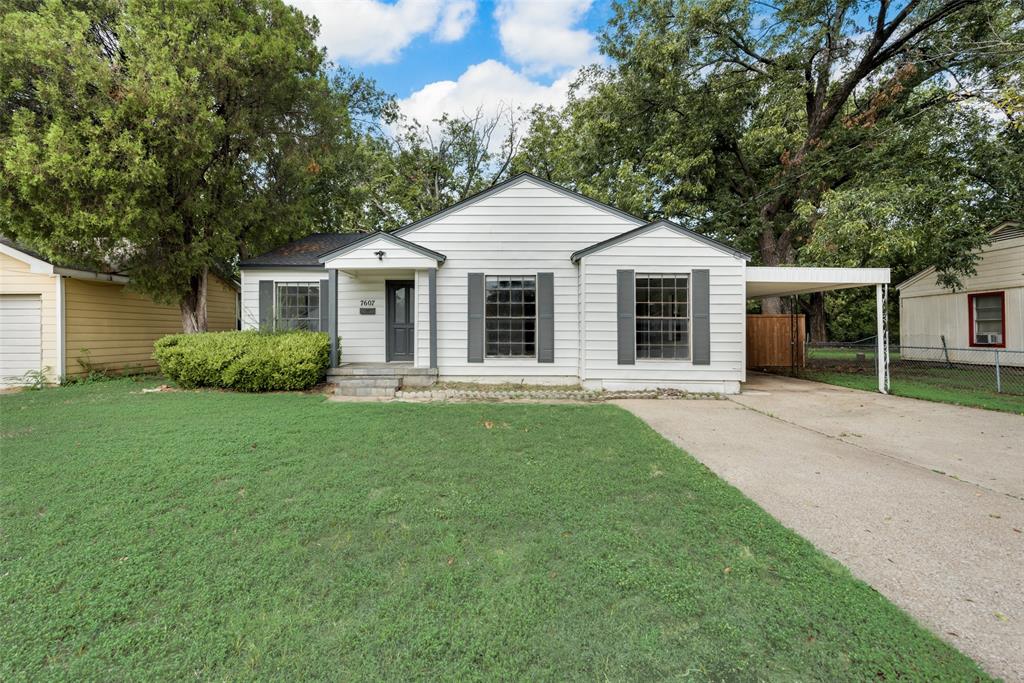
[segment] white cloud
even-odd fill
[[[598,60],[596,40],[591,32],[575,26],[584,18],[593,0],[499,0],[495,13],[499,29],[499,36],[505,53],[529,73],[552,73]]]
[[[532,80],[525,75],[496,60],[488,60],[469,67],[458,79],[432,82],[398,102],[403,113],[408,117],[416,120],[436,133],[437,127],[433,122],[446,113],[453,116],[474,115],[479,109],[487,119],[509,110],[525,111],[536,105],[562,106],[566,101],[569,89],[578,72],[574,69],[565,73],[548,86]],[[507,121],[501,121],[492,138],[492,148],[498,148],[508,131]]]
[[[308,15],[316,15],[321,25],[319,40],[327,49],[329,58],[340,58],[358,64],[386,63],[395,61],[402,50],[418,36],[432,32],[434,39],[443,42],[454,42],[464,36],[475,17],[475,2],[471,0],[398,0],[392,4],[376,0],[290,0],[292,5]]]
[[[536,104],[559,106],[566,101],[568,91],[576,72],[571,71],[547,86],[531,80],[526,76],[495,60],[487,61],[471,66],[455,81],[448,80],[431,83],[398,102],[402,112],[426,125],[446,112],[455,115],[473,114],[481,108],[485,115],[492,116],[503,109],[514,108],[528,109]]]
[[[476,0],[451,0],[445,7],[434,35],[436,40],[443,42],[454,42],[463,38],[475,19],[476,9]]]

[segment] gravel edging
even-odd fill
[[[720,400],[726,398],[722,395],[713,393],[694,393],[668,389],[658,390],[632,391],[577,390],[561,391],[557,390],[547,391],[539,390],[501,391],[421,388],[397,390],[395,394],[395,400],[412,402],[455,401],[554,401],[599,402],[622,399],[700,400]]]

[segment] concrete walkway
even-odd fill
[[[777,519],[815,544],[940,636],[977,660],[988,672],[1011,681],[1024,681],[1024,417],[875,394],[785,378],[755,378],[745,386],[746,394],[727,401],[617,401],[757,502]]]

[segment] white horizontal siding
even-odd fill
[[[242,330],[259,328],[259,282],[265,280],[284,283],[318,283],[328,277],[325,270],[305,269],[249,269],[241,271],[241,326]]]
[[[956,362],[973,362],[987,364],[992,362],[991,351],[976,351],[970,348],[970,323],[967,291],[940,295],[900,298],[900,342],[903,348],[901,357],[912,360],[923,360],[932,358],[929,352],[908,347],[930,347],[941,348],[943,335],[948,348],[969,350],[965,352],[951,352],[950,359]],[[1006,351],[1016,351],[1016,354],[1004,354],[1000,361],[1007,364],[1024,364],[1024,286],[998,290],[1004,292],[1006,343]]]
[[[585,257],[583,261],[582,281],[585,294],[583,327],[586,340],[583,379],[592,385],[596,383],[611,388],[660,386],[733,391],[744,378],[745,326],[745,305],[744,260],[667,228],[659,228]],[[632,365],[619,365],[617,350],[617,296],[616,273],[618,269],[631,269],[639,273],[661,273],[688,274],[697,269],[709,269],[710,327],[711,364],[694,366],[690,360],[638,360]]]
[[[979,261],[975,264],[976,274],[962,279],[963,291],[976,292],[1005,289],[1024,286],[1024,237],[997,241],[982,249]],[[937,284],[935,272],[930,272],[911,284],[899,289],[901,299],[925,296],[946,295],[951,291],[941,287]]]
[[[366,269],[412,269],[432,267],[436,265],[435,260],[383,237],[379,237],[370,240],[326,263],[326,267],[345,270]],[[384,253],[378,257],[378,252]]]
[[[414,271],[366,271],[358,273],[357,277],[350,277],[340,272],[338,279],[338,322],[341,351],[340,362],[386,362],[386,281],[391,280],[410,280],[417,284],[415,319],[419,324],[419,301],[420,289]],[[372,300],[376,311],[374,315],[360,315],[359,310],[363,300]],[[419,364],[421,359],[417,340],[414,362]]]
[[[440,376],[475,381],[515,379],[538,382],[575,381],[579,374],[579,284],[577,267],[569,260],[573,252],[636,227],[640,221],[631,221],[622,216],[525,178],[490,197],[483,198],[421,227],[400,233],[403,238],[445,255],[447,259],[438,272],[438,363]],[[490,275],[535,275],[539,272],[552,272],[554,277],[554,363],[538,363],[535,358],[486,358],[483,363],[468,363],[468,273],[481,272]],[[426,280],[423,274],[418,299],[420,303],[417,331],[419,356],[429,354],[429,339]]]
[[[417,282],[417,326],[420,331],[420,289],[426,295],[426,279],[424,275],[421,288],[414,271],[408,270],[375,271],[361,271],[355,278],[342,272],[338,276],[338,332],[340,340],[342,362],[382,362],[386,360],[385,284],[387,280],[413,280]],[[242,329],[259,329],[259,281],[266,280],[293,283],[318,283],[327,277],[326,271],[295,269],[265,270],[252,269],[242,272]],[[363,300],[374,300],[375,315],[360,315],[359,310]],[[421,362],[421,354],[417,348],[416,363]]]

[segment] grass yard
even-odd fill
[[[890,392],[895,395],[965,406],[1013,413],[1024,414],[1024,395],[1017,393],[998,393],[980,386],[976,383],[964,382],[958,386],[956,382],[950,382],[942,371],[908,373],[904,376],[894,376],[901,371],[892,368],[890,375]],[[799,373],[805,379],[869,391],[877,391],[878,381],[873,371],[868,373],[808,368]]]
[[[329,403],[315,394],[244,395],[212,392],[140,393],[144,384],[124,380],[1,396],[0,569],[0,680],[307,679],[409,679],[986,680],[975,665],[635,418],[614,406],[478,404],[441,405]]]

